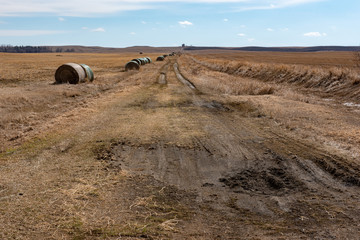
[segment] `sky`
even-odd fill
[[[256,46],[312,46],[329,45],[360,46],[360,0],[204,0],[0,0],[0,45],[24,45],[43,46],[74,45],[112,47],[147,46],[179,46],[183,44],[195,46],[214,46],[233,47]]]

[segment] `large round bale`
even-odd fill
[[[140,58],[141,62],[142,60],[142,65],[146,65],[147,63],[147,59],[143,58]]]
[[[164,61],[164,57],[162,56],[158,56],[160,57],[157,57],[156,61]]]
[[[67,63],[62,65],[56,70],[55,77],[56,83],[64,83],[77,84],[80,82],[84,82],[86,74],[85,71],[81,65],[74,63]]]
[[[138,65],[141,65],[141,61],[138,57],[137,59],[133,59],[130,61],[134,61],[138,63]]]
[[[126,63],[125,67],[125,71],[134,70],[138,70],[140,69],[140,65],[136,62],[135,61],[131,61],[127,63]]]
[[[152,64],[152,61],[150,57],[146,57],[146,58],[150,64],[151,62]]]
[[[88,65],[84,64],[80,64],[80,65],[84,70],[86,74],[86,78],[90,81],[92,82],[94,79],[94,74],[92,70]]]
[[[143,58],[138,58],[138,61],[140,61],[139,65],[145,65],[144,60],[141,59]]]

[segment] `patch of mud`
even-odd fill
[[[221,166],[217,159],[209,148],[195,141],[193,145],[180,145],[172,143],[161,142],[147,143],[135,143],[131,141],[124,140],[112,144],[108,147],[101,146],[95,150],[98,159],[107,163],[108,168],[119,168],[123,170],[137,174],[154,176],[158,180],[167,184],[174,185],[186,189],[200,189],[205,182],[208,185],[218,184],[220,188],[220,184],[216,180],[221,177],[220,171],[226,168]]]
[[[255,193],[269,195],[283,195],[291,192],[298,191],[304,188],[303,184],[297,180],[284,170],[284,169],[276,167],[272,167],[262,171],[254,170],[245,170],[234,175],[229,177],[224,178],[220,178],[219,181],[223,183],[235,192],[240,193]]]
[[[312,161],[316,163],[322,169],[330,174],[334,177],[341,180],[346,184],[350,186],[360,186],[360,168],[356,165],[346,161],[343,159],[339,157],[333,156],[325,156],[321,157],[317,157],[312,159]]]
[[[117,161],[117,160],[112,151],[112,150],[117,144],[118,143],[113,143],[108,146],[105,145],[101,143],[101,144],[93,149],[93,153],[95,154],[97,160],[102,161],[106,163],[106,170],[112,169],[115,170],[121,170],[121,162]]]
[[[203,107],[214,110],[224,111],[226,112],[231,111],[231,109],[221,103],[217,101],[213,101],[215,100],[209,102],[205,101],[200,103],[200,106]]]

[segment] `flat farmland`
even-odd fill
[[[304,239],[357,239],[360,231],[360,77],[352,59],[352,53],[342,52],[296,53],[194,51],[168,57],[162,62],[154,61],[160,53],[85,54],[70,53],[52,54],[0,54],[0,238],[5,239]],[[91,67],[95,75],[95,81],[78,84],[54,84],[56,68],[67,62],[84,63]],[[125,71],[124,64],[133,58],[149,56],[154,62],[140,67],[139,71]]]
[[[240,61],[245,61],[259,63],[293,64],[308,65],[319,67],[342,67],[355,68],[354,52],[338,52],[334,51],[314,52],[255,52],[237,51],[215,50],[199,50],[193,52],[197,55],[204,56],[215,59],[220,59]]]

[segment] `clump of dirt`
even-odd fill
[[[113,147],[119,144],[117,143],[112,143],[108,145],[105,144],[100,142],[100,145],[99,145],[93,149],[93,153],[95,154],[97,160],[102,161],[106,163],[106,169],[121,170],[121,162],[117,160],[112,151]]]
[[[249,193],[250,192],[261,194],[270,195],[283,195],[292,192],[297,191],[304,188],[303,184],[285,171],[284,169],[276,167],[272,167],[262,171],[254,170],[256,169],[246,170],[242,171],[232,176],[218,179],[223,183],[230,188],[235,192],[240,193],[245,192]]]
[[[325,156],[322,158],[314,158],[314,162],[320,167],[336,178],[340,179],[350,186],[360,186],[360,171],[359,167],[352,163],[341,158],[333,156]]]
[[[229,112],[227,111],[231,111],[231,109],[230,109],[221,103],[217,101],[213,100],[209,102],[204,102],[201,106],[206,108],[211,109],[222,111]]]

